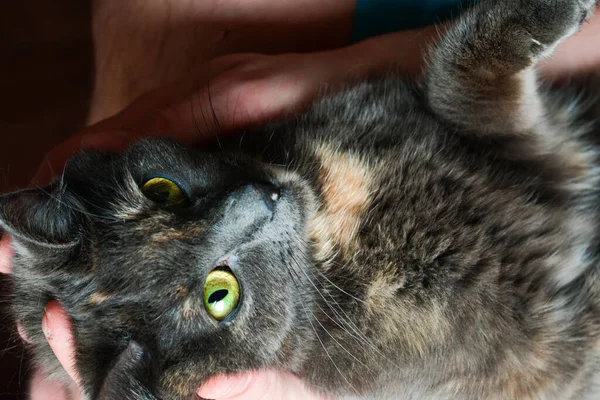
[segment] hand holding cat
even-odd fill
[[[208,139],[216,133],[225,133],[240,128],[262,123],[283,114],[291,109],[299,110],[308,103],[322,88],[323,83],[334,87],[373,68],[373,65],[359,65],[354,58],[343,58],[358,54],[362,60],[372,60],[374,65],[386,65],[389,61],[381,58],[394,53],[385,51],[385,47],[390,45],[389,37],[378,41],[373,41],[366,47],[355,46],[352,53],[344,50],[308,56],[291,55],[275,56],[241,55],[227,56],[214,61],[211,68],[213,76],[210,83],[211,101],[219,123],[215,123],[210,109],[203,100],[201,108],[197,99],[207,99],[209,87],[196,77],[156,91],[144,96],[118,115],[96,125],[66,142],[51,152],[36,177],[36,183],[46,183],[59,171],[67,158],[79,149],[93,147],[121,149],[138,137],[157,131],[188,143]],[[298,379],[286,374],[266,372],[246,375],[235,378],[217,378],[199,391],[205,397],[212,396],[225,399],[256,399],[283,398],[294,399],[314,398]],[[57,304],[50,304],[43,325],[44,332],[50,333],[49,341],[57,356],[67,368],[70,364],[72,349],[68,318]],[[10,271],[10,245],[5,237],[0,245],[0,272]],[[376,48],[371,58],[362,51]],[[46,391],[41,398],[48,399]],[[77,379],[72,369],[71,376]]]

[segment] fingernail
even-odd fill
[[[239,395],[245,392],[250,385],[253,378],[252,374],[246,374],[242,376],[227,376],[223,375],[212,378],[198,390],[197,395],[204,399],[225,399]]]
[[[52,338],[52,333],[49,327],[48,320],[50,313],[49,311],[45,310],[45,312],[44,316],[42,320],[42,330],[47,340],[51,340]]]

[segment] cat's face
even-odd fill
[[[138,360],[156,381],[157,390],[184,396],[209,374],[235,369],[257,368],[267,365],[284,365],[291,367],[300,360],[296,350],[307,344],[306,319],[309,314],[306,278],[311,261],[305,226],[312,202],[307,188],[292,175],[266,167],[252,160],[195,152],[165,141],[146,141],[137,144],[123,155],[94,153],[82,155],[69,162],[62,179],[50,187],[10,195],[2,199],[2,220],[6,229],[14,235],[17,251],[16,274],[54,275],[46,281],[49,299],[56,293],[67,294],[59,299],[77,322],[78,347],[82,354],[101,354],[107,365],[113,365],[128,347],[135,346],[136,354],[147,355]],[[80,365],[85,379],[92,376],[99,361],[98,357]]]

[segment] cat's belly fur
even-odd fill
[[[484,144],[453,136],[443,124],[430,122],[418,114],[429,112],[412,96],[403,97],[405,112],[396,112],[392,122],[379,121],[378,125],[398,123],[390,135],[366,130],[361,132],[360,120],[352,109],[343,110],[349,99],[375,98],[386,85],[403,86],[393,79],[363,86],[327,101],[324,109],[336,109],[348,125],[323,125],[290,155],[305,176],[318,182],[325,209],[330,209],[324,216],[318,213],[313,235],[324,260],[323,273],[331,272],[331,263],[344,266],[344,278],[335,285],[365,302],[352,307],[366,309],[371,317],[358,326],[366,337],[375,339],[387,355],[398,360],[421,359],[414,371],[398,374],[382,371],[374,386],[382,388],[361,396],[342,396],[343,400],[426,399],[478,399],[525,398],[521,384],[514,379],[516,369],[539,383],[545,380],[548,368],[564,370],[565,382],[538,392],[536,399],[596,399],[597,388],[588,385],[597,378],[599,336],[588,337],[591,353],[578,348],[553,354],[538,346],[525,332],[536,328],[545,339],[560,347],[578,337],[580,330],[595,318],[580,307],[599,307],[598,287],[588,294],[554,296],[544,290],[557,286],[570,287],[582,275],[596,280],[598,257],[593,246],[597,233],[597,217],[582,218],[599,201],[594,189],[598,168],[591,158],[577,185],[565,185],[568,200],[558,200],[564,192],[538,173],[536,162],[490,159]],[[367,346],[340,339],[345,333],[330,323],[328,331],[317,329],[331,357],[319,364],[312,353],[307,379],[321,385],[320,376],[331,378],[332,361],[353,379],[362,374],[366,382],[371,374],[348,356],[338,343],[343,342],[360,361],[377,359]],[[412,292],[429,306],[414,313],[395,296]],[[521,308],[527,315],[519,322],[507,313],[497,321],[505,308]],[[373,104],[369,114],[377,119],[377,111],[384,115],[393,100]],[[442,304],[425,293],[429,291],[453,292]],[[347,281],[373,282],[361,291]],[[491,367],[495,383],[478,374]],[[578,367],[583,367],[570,383],[566,375]],[[303,169],[302,164],[313,165],[315,160],[321,161],[321,168]],[[489,302],[489,309],[462,306]],[[301,123],[296,134],[301,137],[308,131]],[[334,174],[340,187],[328,183]],[[505,361],[507,354],[514,354],[512,361]],[[560,381],[561,371],[551,379]],[[341,210],[343,218],[331,210]],[[421,130],[410,128],[421,123]],[[325,325],[330,316],[320,321]],[[339,134],[346,130],[352,135]]]

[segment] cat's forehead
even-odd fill
[[[117,222],[137,221],[147,237],[164,237],[164,231],[191,221],[195,223],[199,220],[209,216],[210,212],[223,206],[222,202],[233,192],[248,185],[274,185],[277,180],[274,170],[254,159],[224,152],[207,152],[187,147],[171,140],[151,139],[137,142],[123,153],[115,154],[83,154],[69,166],[65,179],[70,191],[85,202],[92,214],[106,214]],[[174,207],[159,203],[156,196],[176,196],[183,204]],[[106,220],[100,220],[98,224],[105,224]],[[151,187],[155,184],[156,190]]]
[[[165,176],[173,178],[192,192],[196,190],[209,191],[216,188],[234,185],[241,181],[257,181],[273,179],[273,173],[262,164],[249,158],[226,152],[208,152],[184,146],[174,141],[165,139],[151,139],[139,141],[127,150],[123,157],[123,165],[136,182],[142,183],[154,176]]]
[[[224,152],[212,153],[186,147],[172,140],[160,139],[145,139],[137,142],[121,153],[111,153],[103,151],[84,152],[68,161],[65,172],[60,178],[70,192],[92,204],[99,203],[105,204],[112,199],[118,200],[125,195],[138,195],[142,185],[152,178],[161,177],[175,182],[190,196],[202,196],[236,186],[241,182],[268,180],[273,177],[272,171],[254,160],[242,159]],[[124,202],[135,200],[128,197]]]
[[[156,139],[152,140],[143,140],[136,143],[126,151],[122,160],[123,166],[131,175],[135,181],[140,182],[154,174],[163,174],[173,176],[177,176],[182,180],[202,179],[205,176],[209,176],[219,174],[219,168],[215,166],[219,163],[215,156],[205,153],[203,154],[193,150],[184,147],[177,142],[161,139],[161,140]]]
[[[193,166],[201,166],[209,161],[210,156],[206,155],[199,158],[199,152],[184,146],[174,141],[165,139],[145,139],[136,142],[123,153],[123,160],[127,167],[144,169],[153,168],[189,168]]]

